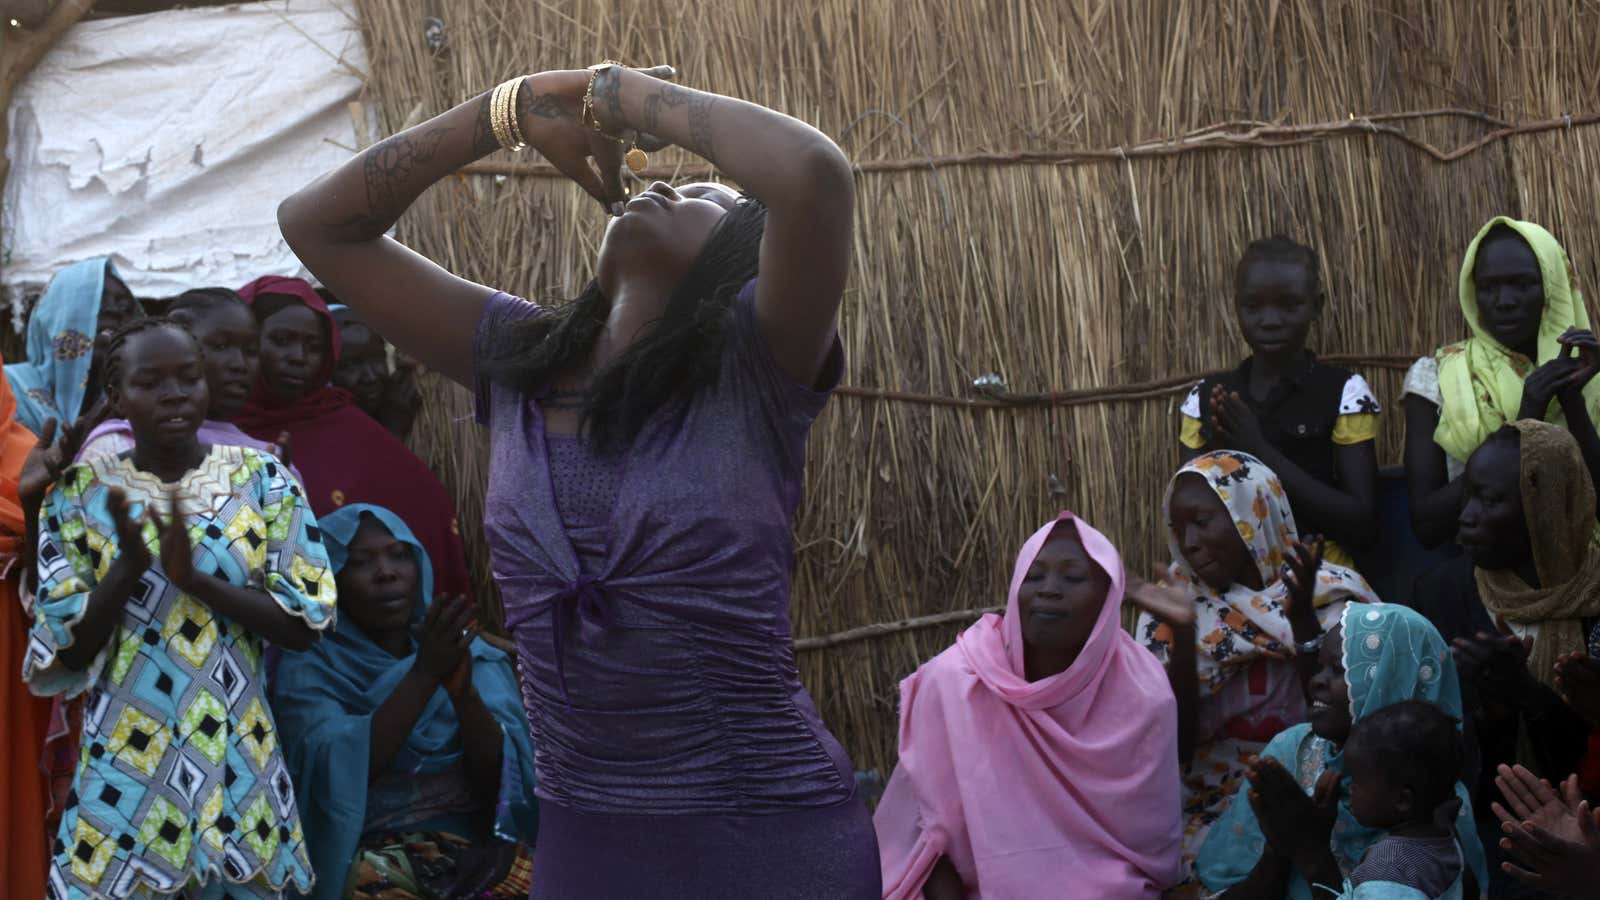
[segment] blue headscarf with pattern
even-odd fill
[[[1353,723],[1379,709],[1404,700],[1421,700],[1433,703],[1460,722],[1463,712],[1459,682],[1449,645],[1430,622],[1417,611],[1398,604],[1351,604],[1343,611],[1343,660]],[[1249,802],[1237,794],[1208,834],[1197,859],[1197,873],[1208,891],[1217,892],[1245,880],[1265,851],[1266,843]],[[1311,725],[1302,723],[1284,730],[1270,742],[1261,755],[1279,760],[1309,794],[1323,770],[1343,771],[1342,748],[1311,732]],[[1340,785],[1338,816],[1331,840],[1332,850],[1347,876],[1361,860],[1369,847],[1385,835],[1382,831],[1361,825],[1351,811],[1348,779]],[[1456,838],[1467,866],[1484,888],[1489,883],[1485,855],[1475,827],[1469,792],[1458,780],[1455,793],[1463,803],[1455,821]],[[1296,870],[1291,877],[1289,900],[1312,900],[1315,894]]]
[[[62,428],[75,422],[82,410],[106,276],[118,276],[110,258],[100,257],[73,264],[56,273],[32,311],[26,331],[27,361],[3,366],[17,403],[16,419],[38,435],[48,419],[54,418]]]

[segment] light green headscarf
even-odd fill
[[[1437,351],[1442,408],[1434,441],[1452,457],[1464,462],[1483,440],[1503,425],[1519,418],[1524,380],[1535,368],[1557,357],[1562,351],[1557,339],[1569,328],[1589,329],[1589,319],[1580,290],[1576,289],[1567,253],[1548,231],[1534,223],[1497,216],[1484,225],[1470,244],[1462,263],[1458,283],[1459,302],[1473,337]],[[1531,360],[1501,344],[1480,322],[1473,272],[1477,253],[1489,230],[1501,225],[1511,228],[1530,245],[1538,261],[1543,279],[1545,302],[1537,338],[1537,359]],[[1587,385],[1584,394],[1592,416],[1600,409],[1600,379]],[[1559,423],[1564,421],[1558,409],[1545,419]]]

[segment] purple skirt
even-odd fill
[[[763,816],[710,816],[585,814],[542,800],[530,900],[632,900],[647,897],[657,900],[746,900],[881,900],[881,877],[876,837],[869,813],[858,795],[836,806]]]

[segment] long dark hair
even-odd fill
[[[757,274],[760,246],[766,220],[765,206],[747,194],[719,221],[686,276],[674,290],[662,314],[629,347],[597,372],[582,409],[582,426],[592,446],[604,454],[620,451],[636,438],[649,418],[666,404],[684,402],[715,383],[719,373],[731,306],[741,288]],[[492,333],[484,350],[485,374],[503,385],[527,392],[537,391],[586,358],[607,322],[611,302],[592,280],[580,295],[543,315],[512,323]]]

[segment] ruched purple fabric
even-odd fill
[[[800,497],[807,432],[842,371],[842,351],[836,346],[817,391],[794,382],[775,362],[755,322],[753,281],[733,304],[719,382],[690,401],[658,412],[620,460],[599,459],[578,439],[546,434],[537,397],[481,378],[477,385],[478,419],[492,432],[486,522],[495,572],[518,651],[523,694],[536,745],[540,798],[562,810],[541,825],[540,846],[572,846],[544,829],[592,825],[623,829],[629,817],[654,821],[645,832],[693,851],[706,827],[773,846],[723,847],[732,857],[806,856],[808,839],[791,828],[818,829],[815,845],[830,848],[814,883],[775,885],[769,896],[877,897],[876,842],[846,754],[824,725],[796,670],[788,608],[793,552],[791,521]],[[514,319],[541,314],[539,306],[502,294],[491,299],[478,330],[480,354],[486,336]],[[567,867],[542,853],[535,864],[536,882],[551,892],[580,882],[550,876],[549,866]],[[663,886],[641,871],[615,873],[616,885],[638,884],[656,897]],[[675,886],[711,897],[725,882],[707,862],[706,880]],[[608,514],[597,515],[596,485],[612,493]],[[580,884],[594,891],[593,872]]]

